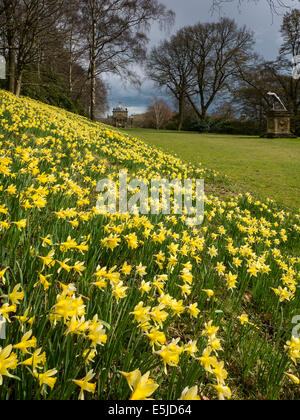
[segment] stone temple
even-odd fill
[[[118,128],[125,128],[132,127],[132,123],[133,121],[132,117],[129,117],[129,113],[127,108],[121,104],[119,104],[119,106],[113,109],[113,115],[109,117],[108,118],[110,124]]]

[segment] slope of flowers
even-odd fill
[[[5,323],[6,337],[0,340],[0,399],[149,399],[218,399],[299,398],[299,376],[300,342],[293,322],[300,313],[299,270],[299,217],[277,209],[273,201],[259,202],[246,193],[224,201],[209,195],[205,200],[205,221],[200,227],[186,225],[186,215],[156,215],[102,214],[96,206],[98,181],[105,177],[118,180],[119,170],[127,170],[130,178],[155,179],[205,179],[207,183],[213,183],[217,173],[181,161],[105,126],[25,98],[20,99],[0,91],[0,314]]]

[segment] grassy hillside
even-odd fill
[[[105,177],[118,181],[120,170],[128,169],[128,178],[150,180],[154,178],[179,179],[203,177],[212,188],[219,178],[216,173],[167,154],[138,140],[73,114],[24,98],[18,99],[2,90],[0,99],[0,313],[6,320],[6,338],[0,341],[0,399],[146,399],[300,399],[299,388],[294,382],[299,375],[300,343],[293,321],[300,308],[298,243],[299,239],[299,216],[278,210],[275,203],[257,201],[249,194],[233,195],[227,200],[208,194],[205,201],[205,222],[195,227],[187,225],[187,216],[110,214],[101,212],[97,206],[96,182]]]
[[[283,205],[299,211],[300,205],[300,139],[263,139],[256,137],[204,134],[185,132],[164,131],[135,129],[125,130],[131,135],[141,138],[148,143],[171,153],[175,153],[181,158],[196,164],[201,163],[205,166],[212,168],[229,177],[231,189],[238,191],[250,191],[263,200],[268,197]]]

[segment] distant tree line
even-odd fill
[[[132,64],[144,61],[146,57],[147,35],[151,22],[158,20],[162,26],[172,23],[175,15],[157,0],[68,0],[0,0],[0,52],[6,58],[7,68],[7,78],[4,87],[17,95],[24,94],[83,113],[87,113],[94,120],[98,114],[105,110],[107,103],[107,91],[103,79],[103,74],[108,73],[118,74],[132,80],[136,80],[136,76],[132,69]]]
[[[283,42],[279,50],[277,59],[271,62],[258,55],[254,50],[254,34],[246,27],[239,27],[233,19],[221,18],[217,23],[202,23],[182,28],[173,36],[152,49],[148,59],[148,76],[162,89],[167,90],[175,102],[178,112],[176,118],[169,122],[169,128],[200,130],[205,131],[247,132],[257,134],[264,128],[267,113],[274,103],[267,92],[276,92],[282,99],[286,107],[293,115],[293,128],[300,136],[300,75],[292,58],[300,55],[300,10],[294,9],[285,13],[281,28]],[[238,119],[238,121],[227,123]]]

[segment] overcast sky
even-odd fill
[[[246,25],[254,31],[256,43],[255,50],[269,60],[275,59],[278,53],[278,50],[281,43],[280,30],[282,19],[282,15],[272,15],[266,0],[259,0],[257,6],[251,1],[244,0],[243,4],[238,8],[238,0],[236,0],[229,4],[224,4],[221,13],[215,12],[212,14],[211,8],[212,0],[159,0],[176,13],[176,22],[170,33],[165,33],[160,31],[158,25],[153,25],[149,34],[150,42],[149,48],[154,45],[159,44],[161,40],[168,38],[180,28],[184,26],[195,24],[199,22],[203,23],[216,21],[222,16],[234,18],[240,26]],[[146,108],[152,101],[153,95],[163,97],[167,94],[156,89],[150,80],[144,80],[140,90],[116,77],[109,75],[105,77],[109,87],[109,102],[110,108],[115,107],[119,102],[128,107],[131,114],[145,112]],[[286,0],[286,4],[292,7],[299,7],[299,0]],[[141,68],[140,73],[143,78],[143,72]]]

